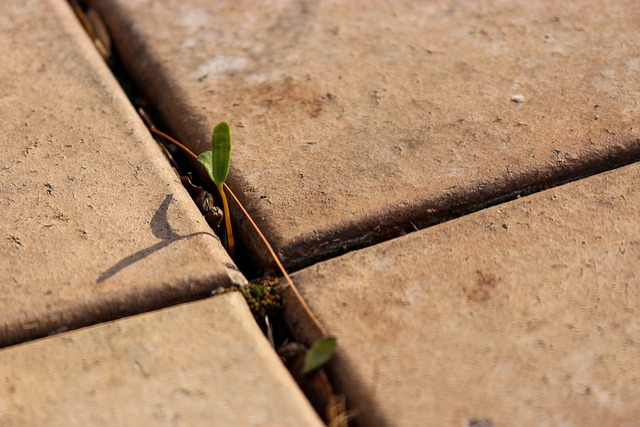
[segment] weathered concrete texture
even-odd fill
[[[173,132],[198,151],[207,149],[212,126],[224,118],[232,123],[235,142],[230,180],[289,265],[339,249],[344,243],[364,243],[393,236],[415,223],[430,224],[451,212],[479,206],[496,197],[580,174],[640,155],[639,90],[640,73],[638,4],[637,0],[476,2],[416,1],[375,2],[282,0],[277,2],[185,0],[162,1],[96,0],[132,73],[164,115]]]
[[[320,321],[340,340],[333,376],[359,412],[362,425],[538,426],[542,425],[635,426],[640,418],[640,305],[638,262],[640,258],[640,225],[637,212],[640,205],[640,163],[533,195],[301,270],[292,277]]]
[[[59,0],[48,2],[15,0],[3,2],[0,24],[0,101],[2,140],[0,155],[0,304],[3,313],[0,322],[0,346],[51,333],[204,295],[216,287],[245,281],[202,218],[123,93],[87,38],[65,1]]]
[[[4,426],[149,426],[209,426],[214,425],[237,426],[319,426],[323,425],[257,326],[242,296],[236,292],[192,303],[174,307],[44,339],[0,351],[0,424]]]

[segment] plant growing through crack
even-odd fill
[[[222,195],[224,207],[225,220],[228,225],[229,234],[231,234],[231,227],[225,193],[225,189],[229,193],[254,229],[264,244],[276,265],[280,271],[298,303],[318,332],[320,336],[327,336],[326,330],[311,311],[276,254],[273,248],[256,223],[235,194],[225,182],[227,176],[230,159],[230,150],[231,146],[229,125],[225,122],[219,123],[214,129],[212,137],[212,152],[207,151],[197,156],[185,145],[155,127],[141,109],[140,114],[148,126],[150,132],[168,140],[180,148],[191,157],[203,163],[209,175]],[[224,167],[216,171],[214,180],[214,169]],[[218,129],[218,139],[216,139],[216,129]],[[214,159],[214,151],[219,156]]]
[[[310,349],[304,351],[303,363],[300,367],[298,382],[304,377],[313,376],[332,357],[336,349],[337,341],[335,336],[329,335],[309,308],[270,244],[251,216],[234,193],[225,182],[229,171],[231,144],[230,130],[228,122],[220,122],[214,128],[212,135],[212,149],[204,152],[197,156],[187,147],[170,136],[160,131],[153,126],[144,113],[140,111],[151,132],[170,141],[204,166],[208,175],[217,188],[222,198],[227,237],[227,244],[229,252],[232,257],[234,245],[228,205],[225,192],[231,196],[261,239],[283,276],[293,297],[307,317],[320,337],[314,342]],[[319,382],[325,386],[323,393],[329,398],[326,407],[326,414],[331,426],[346,426],[351,416],[346,410],[343,396],[334,396],[326,376],[322,373],[325,379]],[[258,306],[261,310],[276,303],[270,289],[261,290],[259,286],[253,289],[259,291],[257,295],[251,292],[251,288],[240,290],[252,307],[255,317]],[[266,300],[261,297],[264,290],[268,290]],[[267,316],[263,313],[258,316],[268,322]],[[273,346],[273,339],[267,326],[269,338]]]
[[[249,221],[264,244],[286,280],[289,288],[320,336],[309,349],[304,349],[304,364],[300,366],[300,376],[312,376],[319,373],[324,374],[321,368],[334,354],[337,343],[335,336],[328,335],[325,330],[305,302],[266,238],[233,192],[225,183],[228,175],[230,162],[231,141],[229,124],[225,122],[218,123],[214,128],[212,135],[212,148],[197,156],[184,145],[170,136],[156,129],[143,110],[139,108],[139,113],[152,133],[170,141],[202,164],[219,192],[223,206],[227,246],[229,253],[233,259],[235,250],[229,210],[225,190],[230,194]],[[71,4],[82,24],[105,60],[113,67],[113,60],[110,37],[106,26],[100,15],[89,9],[85,15],[77,0],[71,0]],[[267,330],[272,333],[266,311],[280,304],[280,294],[272,292],[271,287],[260,285],[252,287],[248,286],[240,289],[255,315],[260,318],[264,318],[267,324]],[[325,376],[324,384],[329,400],[326,409],[330,427],[346,426],[351,417],[346,411],[344,396],[334,395],[329,383]],[[192,184],[189,176],[181,178],[191,195],[192,191],[207,192]],[[103,274],[99,281],[104,280],[122,268],[120,262]],[[145,255],[149,248],[123,260],[134,259]],[[22,245],[17,237],[9,236],[16,246]],[[169,195],[162,204],[167,206],[172,201]],[[208,209],[201,209],[205,217],[210,213]],[[171,240],[167,238],[161,242],[160,247]],[[273,337],[271,333],[269,338],[273,346]],[[191,236],[178,236],[179,239]]]
[[[214,128],[212,135],[212,149],[204,152],[197,156],[187,147],[169,135],[157,129],[149,119],[144,111],[140,108],[139,113],[147,125],[150,132],[168,140],[180,148],[193,158],[198,160],[204,167],[208,175],[213,182],[220,193],[223,204],[223,209],[227,241],[227,248],[230,255],[233,258],[235,254],[235,247],[227,199],[226,200],[225,189],[231,191],[225,183],[229,170],[230,161],[231,141],[229,124],[226,122],[220,122]]]
[[[222,200],[227,240],[227,245],[229,253],[233,257],[235,252],[233,235],[227,199],[225,195],[224,184],[228,175],[230,162],[231,142],[230,128],[228,122],[220,122],[214,127],[212,135],[212,149],[204,152],[198,155],[197,159],[205,168],[209,176],[219,191]]]

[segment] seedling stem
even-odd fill
[[[230,214],[227,200],[224,189],[224,184],[220,185],[216,184],[216,186],[222,199],[223,205],[223,210],[225,222],[227,233],[227,243],[229,252],[231,257],[234,258],[235,256],[235,248],[234,239],[232,231],[232,227],[230,218]]]

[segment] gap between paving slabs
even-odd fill
[[[372,214],[363,223],[355,224],[349,222],[335,228],[320,240],[306,243],[307,248],[303,258],[288,257],[288,268],[293,271],[314,263],[331,258],[354,249],[365,247],[468,214],[501,203],[551,187],[579,179],[637,161],[640,155],[637,144],[631,143],[615,145],[597,159],[578,160],[567,167],[555,171],[535,169],[513,180],[507,180],[494,186],[488,185],[480,185],[472,191],[438,195],[426,205],[440,205],[439,211],[416,207],[395,214],[383,216],[381,221],[377,213]],[[260,260],[263,268],[267,263],[263,260],[269,258],[258,239],[245,239],[245,252]],[[233,218],[237,229],[242,230],[249,235],[254,235],[236,209]],[[194,141],[183,141],[194,150]],[[247,265],[243,265],[243,272],[247,273]],[[184,134],[192,134],[196,131],[187,132],[182,129]],[[128,64],[129,68],[135,68],[136,64]],[[304,243],[294,241],[293,246]],[[522,102],[519,98],[511,101]],[[627,140],[633,136],[626,135]],[[171,85],[170,89],[178,89]]]
[[[637,160],[637,152],[633,149],[628,150],[616,151],[609,157],[605,157],[598,163],[580,163],[572,169],[555,175],[551,179],[544,172],[536,171],[529,176],[521,177],[519,182],[510,182],[511,187],[500,188],[498,192],[503,194],[496,197],[496,192],[488,192],[481,188],[467,197],[460,199],[450,198],[443,204],[449,207],[444,209],[445,213],[421,213],[417,216],[412,214],[396,217],[400,225],[387,224],[377,230],[364,230],[356,228],[355,232],[360,234],[360,238],[345,242],[338,243],[330,238],[318,247],[318,252],[308,255],[303,261],[291,264],[297,267],[344,252],[353,248],[367,246],[382,240],[386,240],[411,231],[415,228],[421,228],[478,210],[502,202],[552,186],[587,176],[633,162]],[[336,235],[343,234],[345,230],[336,230]],[[259,248],[252,248],[255,253],[261,252]],[[482,204],[477,204],[477,199],[485,200]],[[528,183],[523,187],[522,182]],[[352,233],[355,230],[346,230]]]
[[[267,337],[287,368],[324,421],[335,427],[346,426],[348,421],[344,397],[334,391],[321,366],[305,374],[308,362],[305,356],[314,342],[326,336],[324,329],[317,321],[311,312],[305,310],[306,305],[299,295],[294,295],[286,284],[277,288],[287,287],[287,305],[297,307],[294,311],[300,320],[293,321],[293,325],[303,324],[306,330],[315,330],[314,340],[305,340],[305,345],[292,341],[287,319],[283,318],[282,292],[272,290],[279,281],[270,279],[267,274],[263,279],[256,279],[247,285],[217,289],[214,294],[238,291],[243,295],[256,321]],[[159,145],[205,219],[217,235],[224,235],[220,195],[208,181],[198,168],[198,164],[190,163],[191,158],[169,138],[154,134]],[[71,5],[94,45],[114,74],[132,103],[137,109],[148,127],[156,129],[162,125],[160,119],[122,67],[116,52],[112,50],[109,33],[101,18],[91,10],[85,11],[77,2],[70,0]],[[244,275],[247,268],[249,275],[257,273],[251,264],[251,258],[245,245],[240,240],[239,245],[241,250],[236,252],[236,258],[240,259]],[[100,280],[105,280],[120,267],[116,264],[114,272],[108,271],[104,273]],[[324,360],[322,353],[316,359]],[[316,364],[325,362],[316,360]],[[234,202],[239,202],[233,195]],[[164,206],[169,203],[165,200]],[[191,170],[195,166],[197,170]]]
[[[329,336],[310,310],[271,248],[269,248],[286,279],[277,292],[273,290],[279,282],[266,277],[260,280],[256,280],[246,285],[216,290],[214,294],[236,291],[241,292],[251,310],[255,319],[290,372],[323,420],[333,427],[346,426],[351,416],[346,410],[346,399],[341,395],[336,393],[322,367],[329,359],[333,353],[336,341],[335,337]],[[203,206],[199,203],[205,194],[211,196],[207,191],[193,183],[193,175],[189,172],[187,177],[180,177],[187,188],[198,188],[194,200],[207,219],[209,206]],[[172,157],[167,148],[168,160],[175,165],[177,171],[186,169]],[[246,216],[248,215],[234,194],[230,193],[231,197],[240,207]],[[288,342],[291,338],[305,337],[304,344],[296,342]],[[310,335],[299,333],[301,326],[305,332],[314,331],[313,339],[308,339]],[[156,133],[155,126],[148,120],[146,112],[139,110]],[[281,302],[285,294],[286,305],[294,309],[284,310]],[[219,218],[214,218],[216,225],[221,222]],[[172,140],[170,136],[158,133],[162,136]],[[263,235],[264,244],[268,245]],[[221,197],[217,197],[218,205]],[[294,334],[289,331],[292,327]]]

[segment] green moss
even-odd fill
[[[270,284],[259,283],[257,284],[252,283],[239,289],[245,298],[254,316],[259,323],[262,324],[266,315],[281,308],[282,302],[281,297],[274,292]]]
[[[276,312],[280,312],[282,308],[282,298],[273,290],[273,286],[278,281],[263,279],[258,282],[253,282],[241,287],[236,286],[225,289],[223,292],[237,291],[241,292],[257,322],[264,327],[265,320],[265,316],[271,316]]]

